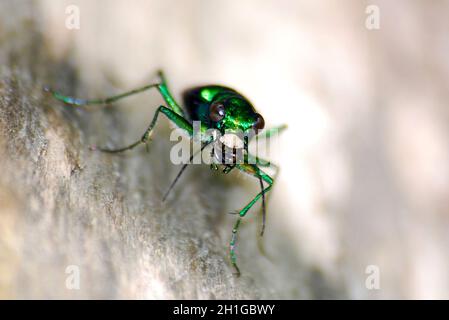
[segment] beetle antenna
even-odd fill
[[[174,180],[171,184],[169,188],[166,192],[162,200],[164,202],[173,188],[184,171],[189,163],[185,163],[187,164],[184,164]]]
[[[263,183],[262,177],[259,176],[259,179],[262,192],[262,227],[261,231],[260,236],[263,236],[265,230],[266,214],[266,210],[265,195]]]
[[[164,202],[175,185],[187,167],[188,165],[193,159],[197,152],[190,157],[190,158],[188,162],[183,165],[181,169],[178,173],[176,177],[171,184],[169,188],[165,194],[162,200]],[[212,141],[207,141],[202,147],[199,152],[202,152],[206,146],[210,144],[211,142]]]

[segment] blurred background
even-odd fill
[[[449,298],[449,110],[446,105],[449,98],[449,1],[402,0],[398,1],[321,0],[317,1],[233,1],[70,0],[40,0],[28,14],[41,21],[42,41],[55,60],[66,60],[73,67],[84,88],[75,92],[66,86],[57,88],[65,92],[92,97],[111,94],[138,87],[154,79],[155,70],[162,68],[176,97],[185,89],[198,84],[217,83],[235,88],[249,98],[270,126],[286,123],[288,128],[277,141],[269,157],[282,168],[270,198],[265,240],[269,252],[283,251],[274,245],[276,237],[289,237],[292,255],[298,255],[308,265],[317,266],[326,277],[344,289],[344,294],[330,296],[340,298]],[[142,133],[157,106],[157,92],[129,99],[121,105],[126,111],[125,141],[130,141]],[[230,188],[225,200],[234,208],[247,201],[249,195],[257,190],[257,185],[248,180],[249,193],[240,187]],[[79,10],[79,28],[73,26],[72,16]],[[244,240],[254,242],[253,231]],[[379,276],[373,288],[370,276]],[[248,271],[251,267],[251,261],[242,262]],[[258,220],[248,216],[248,225]],[[224,231],[223,241],[227,241],[228,228]],[[240,261],[249,259],[240,255]],[[289,298],[302,297],[292,294]]]

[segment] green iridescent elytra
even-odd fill
[[[223,134],[225,130],[229,132],[236,131],[244,132],[252,128],[259,130],[263,129],[264,123],[262,116],[257,113],[249,100],[236,91],[228,87],[212,85],[193,88],[185,91],[183,95],[184,104],[188,111],[190,119],[200,121],[205,124],[208,128],[214,128],[219,129]],[[210,108],[212,104],[222,104],[225,110],[224,117],[218,121],[213,121],[210,116]]]
[[[178,127],[183,129],[192,137],[194,133],[193,121],[201,121],[201,132],[211,129],[218,129],[221,133],[254,132],[246,137],[250,139],[264,128],[264,119],[255,109],[248,99],[233,89],[217,85],[212,85],[197,87],[184,91],[183,98],[186,113],[173,97],[169,90],[163,72],[158,72],[160,81],[117,95],[103,99],[81,99],[63,95],[48,88],[44,90],[50,92],[55,98],[72,106],[81,106],[113,103],[121,99],[153,88],[157,88],[167,105],[158,107],[149,126],[140,139],[126,147],[114,149],[92,147],[92,149],[110,153],[117,153],[132,149],[141,144],[148,146],[153,129],[157,122],[158,116],[161,112]],[[260,167],[273,167],[277,174],[278,166],[249,153],[245,139],[244,158],[243,162],[224,163],[226,157],[221,159],[219,163],[224,166],[223,173],[227,174],[233,170],[237,169],[258,179],[261,190],[251,201],[240,210],[234,213],[239,216],[233,227],[229,250],[231,262],[239,276],[240,271],[237,265],[235,252],[238,230],[241,224],[242,219],[256,202],[262,198],[262,214],[263,222],[260,234],[264,235],[266,210],[265,201],[265,195],[272,187],[274,179],[264,172]],[[264,131],[263,137],[268,138],[273,134],[285,129],[284,125]],[[188,164],[184,164],[163,198],[164,201]],[[207,136],[202,142],[202,150],[208,145],[218,143]],[[217,165],[212,163],[211,168],[217,169]]]

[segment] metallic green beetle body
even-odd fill
[[[187,109],[189,116],[192,121],[200,121],[208,127],[217,129],[224,133],[225,130],[231,131],[240,131],[245,132],[254,127],[260,121],[261,117],[255,110],[253,106],[248,99],[233,89],[227,87],[215,85],[208,85],[206,86],[196,87],[188,90],[183,93],[184,104]],[[223,120],[216,122],[211,120],[210,115],[210,106],[215,103],[221,103],[226,111]],[[263,129],[261,126],[257,130]]]

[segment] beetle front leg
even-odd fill
[[[273,183],[273,179],[260,169],[258,166],[249,164],[238,164],[236,167],[240,170],[257,178],[260,182],[261,188],[261,192],[256,195],[243,209],[238,212],[239,217],[234,226],[232,231],[232,235],[230,243],[230,256],[231,262],[233,266],[236,270],[239,276],[240,272],[236,261],[237,260],[235,252],[237,239],[237,235],[240,224],[242,219],[253,205],[262,197],[263,204],[263,224],[261,232],[262,237],[265,227],[265,218],[266,214],[265,201],[265,195],[272,187]],[[269,185],[265,188],[263,186],[263,180]]]
[[[282,132],[286,129],[287,129],[287,125],[286,124],[282,124],[284,125],[281,125],[263,130],[264,131],[260,134],[253,137],[253,139],[258,139],[262,138],[269,139],[273,136],[278,134]]]
[[[230,243],[230,259],[232,264],[236,271],[235,275],[240,276],[241,273],[236,261],[237,259],[235,252],[237,237],[237,235],[238,229],[241,223],[242,218],[240,217],[239,217],[233,227],[231,240]]]
[[[258,194],[241,210],[237,213],[242,217],[244,217],[251,207],[262,197],[271,189],[274,181],[271,177],[261,170],[257,165],[251,164],[238,164],[236,167],[243,172],[251,175],[269,184],[266,188],[262,188],[262,191]]]

